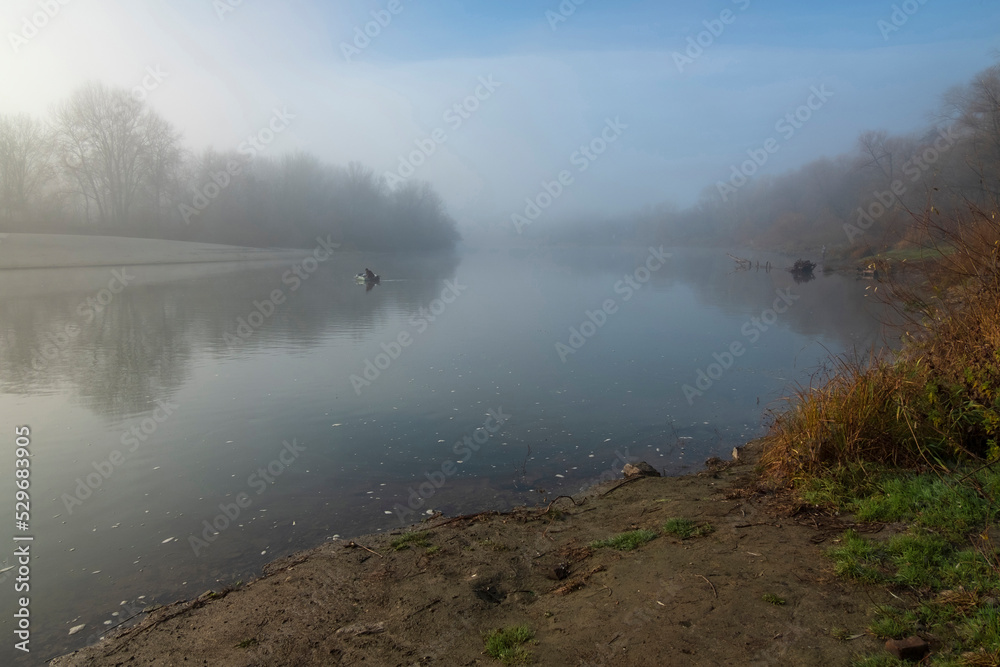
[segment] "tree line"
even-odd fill
[[[818,249],[824,245],[854,257],[926,241],[927,215],[956,222],[971,208],[988,208],[1000,196],[1000,63],[975,75],[971,81],[951,88],[943,97],[933,123],[921,131],[898,135],[885,130],[863,131],[850,151],[833,157],[822,157],[784,174],[760,176],[739,164],[702,192],[696,204],[685,209],[668,202],[612,217],[586,219],[540,231],[552,242],[610,243],[727,244],[793,251]]]
[[[45,120],[22,114],[0,116],[0,229],[9,232],[29,232],[120,235],[269,247],[308,247],[318,235],[329,235],[346,247],[367,250],[425,250],[453,248],[459,237],[454,220],[449,216],[439,195],[428,184],[411,180],[392,188],[371,169],[354,162],[345,167],[328,164],[305,152],[273,157],[236,150],[221,153],[209,148],[196,154],[182,147],[180,131],[130,91],[93,82],[78,89]]]
[[[848,247],[847,254],[856,256],[923,242],[924,218],[931,215],[946,220],[960,220],[969,207],[988,207],[1000,193],[1000,65],[994,65],[945,93],[934,124],[911,134],[893,134],[884,129],[861,132],[853,149],[835,157],[818,159],[785,174],[754,179],[724,198],[717,185],[706,188],[697,206],[663,217],[651,211],[644,223],[666,222],[658,231],[690,239],[729,239],[741,244],[793,249],[823,245]]]

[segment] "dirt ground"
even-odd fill
[[[753,453],[748,447],[740,462],[681,478],[646,478],[606,483],[585,497],[559,498],[549,507],[455,518],[433,517],[417,528],[428,531],[427,544],[395,550],[389,545],[401,532],[334,542],[270,564],[260,578],[235,590],[161,607],[137,624],[97,644],[51,662],[58,667],[82,665],[478,665],[501,664],[484,654],[483,632],[502,626],[526,623],[536,635],[527,646],[535,665],[845,665],[859,653],[880,649],[881,643],[863,633],[877,593],[834,578],[831,563],[822,554],[851,522],[792,505],[785,499],[749,490]],[[675,516],[713,525],[715,531],[684,540],[665,534],[631,552],[589,548],[591,542],[638,528],[658,529]],[[832,637],[834,627],[856,638],[848,640]],[[780,598],[785,604],[764,601],[765,594]]]

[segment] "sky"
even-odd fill
[[[338,165],[358,160],[390,178],[427,180],[437,189],[463,230],[511,228],[511,215],[531,213],[529,200],[548,204],[539,214],[557,219],[622,213],[666,202],[686,207],[774,139],[756,174],[779,174],[817,158],[850,151],[863,130],[915,131],[934,122],[944,91],[1000,60],[1000,0],[937,0],[813,2],[729,0],[674,2],[587,0],[528,1],[390,0],[343,2],[252,0],[5,0],[0,8],[0,113],[27,113],[45,118],[81,84],[94,80],[130,89],[179,129],[189,150],[235,150],[252,135],[261,136],[262,154],[277,156],[302,149]],[[277,114],[288,127],[272,136],[265,130]]]

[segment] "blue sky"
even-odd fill
[[[448,138],[414,170],[414,177],[432,182],[464,227],[499,229],[562,170],[573,170],[574,182],[544,214],[554,220],[594,213],[616,213],[667,200],[688,206],[769,138],[780,137],[780,148],[760,170],[778,174],[818,157],[849,150],[863,129],[915,130],[930,123],[945,90],[998,61],[1000,8],[998,0],[810,3],[751,0],[704,2],[515,1],[399,0],[401,11],[349,60],[342,50],[390,1],[342,2],[247,0],[220,14],[217,0],[150,0],[140,3],[109,0],[71,0],[16,50],[10,40],[39,9],[38,0],[6,0],[0,13],[6,43],[0,49],[0,112],[46,113],[81,83],[94,78],[133,89],[153,67],[168,74],[145,94],[149,104],[179,127],[189,148],[233,149],[267,122],[275,107],[285,107],[297,117],[266,153],[308,150],[336,163],[360,160],[382,173],[391,172],[437,128]],[[628,129],[582,172],[575,171],[572,156],[615,118]],[[776,134],[776,123],[808,101],[816,88],[832,93],[788,139]],[[474,95],[484,77],[499,84],[457,128],[446,121],[448,110]],[[693,60],[678,66],[674,56],[728,10],[730,19]],[[576,9],[552,30],[547,12],[560,12],[560,4]],[[878,24],[891,25],[895,5],[899,29],[885,34]]]

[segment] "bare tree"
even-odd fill
[[[894,173],[893,152],[887,145],[888,134],[887,130],[870,130],[862,133],[858,140],[858,146],[864,161],[861,167],[876,167],[888,183],[892,181]]]
[[[952,88],[945,96],[945,107],[946,115],[953,119],[971,146],[974,168],[986,184],[993,181],[1000,171],[1000,63],[986,69],[975,76],[970,83]]]
[[[44,126],[38,121],[26,115],[0,116],[0,208],[6,221],[26,218],[31,203],[51,176],[50,141]]]
[[[88,217],[91,201],[95,204],[102,221],[121,226],[127,223],[145,185],[152,181],[162,182],[166,169],[180,157],[175,155],[177,137],[170,125],[124,89],[108,87],[98,83],[90,83],[78,90],[56,113],[57,140],[63,163],[87,201]]]
[[[154,218],[153,222],[158,225],[162,222],[162,211],[173,204],[173,198],[180,192],[180,170],[185,155],[180,147],[180,136],[170,123],[157,115],[150,113],[146,123],[146,142],[147,148],[142,157],[142,167],[148,185],[150,204]]]

